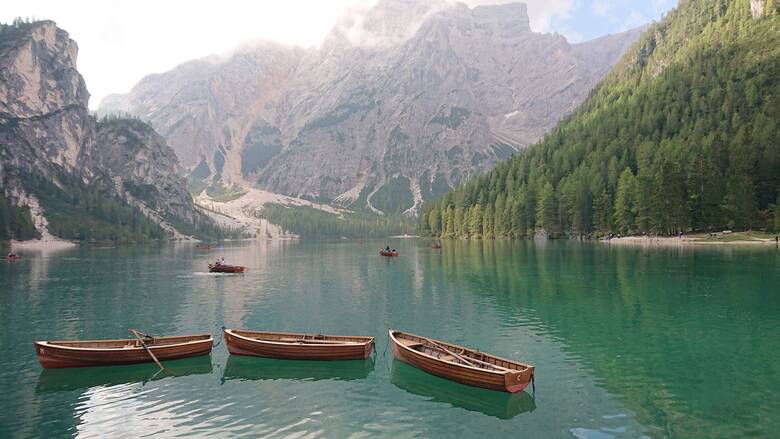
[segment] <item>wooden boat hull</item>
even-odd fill
[[[153,361],[148,352],[133,339],[125,340],[99,340],[82,342],[74,341],[36,341],[34,345],[41,365],[45,368],[61,368],[99,366],[144,363]],[[213,338],[207,334],[201,335],[177,337],[157,337],[151,344],[147,342],[150,349],[160,361],[170,360],[204,355],[210,353],[213,345]],[[162,341],[166,344],[154,344]],[[94,346],[80,346],[78,345],[96,345]],[[122,347],[121,344],[132,347]]]
[[[304,343],[289,341],[282,341],[283,338],[296,339],[303,337],[307,334],[297,333],[276,333],[225,329],[224,334],[226,345],[231,355],[243,355],[282,359],[313,360],[360,360],[369,358],[374,348],[374,337],[322,336],[335,343],[327,344]],[[256,337],[277,338],[281,339],[277,341],[270,339],[259,339]],[[338,343],[340,338],[345,343]]]
[[[396,335],[401,334],[408,336],[431,340],[451,350],[459,352],[462,350],[471,351],[466,348],[448,343],[397,331],[389,330],[390,341],[395,358],[429,373],[461,383],[472,386],[513,393],[519,392],[525,389],[532,380],[534,370],[532,366],[525,365],[520,369],[502,372],[478,368],[446,361],[411,348],[400,341]],[[480,353],[481,358],[494,360],[504,367],[521,367],[519,363]]]
[[[219,266],[211,264],[209,266],[209,272],[216,273],[244,273],[246,268],[247,267],[241,266],[235,266],[227,265]]]
[[[389,257],[395,257],[399,256],[399,252],[392,252],[380,251],[380,253],[378,253],[382,256]]]

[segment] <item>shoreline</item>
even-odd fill
[[[23,241],[10,240],[10,250],[13,252],[21,250],[22,251],[53,251],[69,249],[77,246],[78,244],[74,242],[58,239],[35,239]]]
[[[720,240],[706,240],[707,236],[699,235],[692,235],[694,236],[671,237],[631,236],[600,240],[598,241],[606,244],[629,245],[677,246],[692,245],[714,245],[761,246],[778,245],[774,239],[762,239],[758,238],[754,239]]]

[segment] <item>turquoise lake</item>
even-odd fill
[[[444,242],[443,250],[433,250],[425,240],[390,240],[402,252],[399,258],[380,258],[378,251],[386,242],[241,242],[220,244],[207,253],[187,244],[106,248],[87,246],[0,263],[0,348],[4,365],[0,371],[0,437],[151,437],[201,436],[222,437],[531,437],[535,438],[714,437],[777,437],[780,424],[780,251],[771,246],[640,247],[568,242]],[[129,327],[157,335],[211,332],[219,342],[221,326],[266,330],[376,336],[377,353],[370,361],[302,362],[228,356],[223,342],[209,356],[168,362],[169,371],[156,375],[155,364],[44,371],[37,362],[32,339],[128,338]],[[426,335],[536,365],[536,389],[513,395],[468,387],[432,376],[394,360],[386,342],[389,327]],[[206,263],[220,257],[249,268],[244,275],[207,274]]]

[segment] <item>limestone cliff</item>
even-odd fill
[[[30,23],[17,22],[12,25],[0,25],[0,169],[1,195],[17,205],[36,203],[40,195],[53,201],[34,211],[46,216],[58,215],[60,222],[83,221],[87,229],[90,215],[94,216],[95,224],[111,224],[114,219],[105,211],[123,205],[139,209],[170,232],[176,233],[165,219],[169,218],[180,224],[194,226],[203,220],[195,211],[194,203],[180,174],[178,162],[173,152],[152,128],[138,120],[111,120],[98,124],[88,111],[89,94],[83,79],[76,68],[77,44],[51,20]],[[79,210],[72,210],[68,203],[77,198],[84,201]],[[86,218],[67,218],[67,212],[83,213]],[[50,228],[59,226],[50,219],[44,223]]]

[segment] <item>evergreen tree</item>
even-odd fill
[[[637,194],[637,186],[635,178],[630,168],[626,168],[620,175],[618,182],[617,192],[615,200],[614,215],[613,219],[615,227],[615,231],[622,234],[628,234],[633,232],[635,228],[635,198]]]
[[[537,205],[536,216],[536,221],[537,227],[545,230],[548,234],[553,235],[555,234],[558,228],[558,215],[554,189],[551,183],[547,182],[541,189]]]

